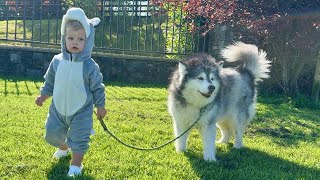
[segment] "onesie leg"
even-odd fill
[[[92,106],[89,106],[80,111],[72,117],[70,124],[70,128],[67,135],[67,142],[73,153],[80,154],[85,154],[89,147],[90,135],[93,125],[93,120],[92,118],[93,110]]]
[[[66,143],[67,132],[68,130],[68,126],[61,116],[56,110],[53,104],[53,102],[50,107],[49,112],[46,123],[46,129],[45,140],[51,145],[55,147],[59,148],[64,144]]]

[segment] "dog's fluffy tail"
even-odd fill
[[[250,44],[246,44],[241,42],[237,42],[232,45],[227,46],[225,49],[223,49],[221,53],[222,57],[226,59],[226,61],[231,62],[239,61],[243,62],[242,67],[240,68],[249,70],[253,75],[255,79],[256,82],[261,81],[265,78],[269,78],[270,66],[270,61],[266,59],[266,52],[262,50],[258,50],[258,47],[254,45]]]

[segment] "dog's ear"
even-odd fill
[[[217,65],[219,72],[223,67],[224,62],[222,61],[220,61],[216,63],[216,67]]]
[[[187,73],[187,68],[185,64],[183,62],[179,61],[178,69],[179,75],[179,81],[182,82],[183,78]]]
[[[187,72],[187,68],[185,64],[183,62],[179,61],[179,66],[178,67],[180,76],[184,76]]]

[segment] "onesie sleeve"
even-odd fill
[[[41,95],[52,96],[53,92],[55,76],[54,63],[54,59],[53,59],[50,64],[44,76],[45,81],[43,85],[40,90],[40,93]]]
[[[105,87],[103,83],[103,77],[101,73],[100,74],[100,69],[98,65],[98,64],[95,63],[93,70],[91,73],[89,80],[89,84],[90,92],[92,93],[93,97],[93,102],[96,108],[106,107],[105,106],[105,99],[106,101],[105,92]]]

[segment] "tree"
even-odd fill
[[[312,90],[312,96],[311,96],[313,100],[317,103],[319,100],[320,84],[320,50],[318,54],[318,55],[316,68],[315,73],[313,85]]]
[[[315,13],[320,6],[319,1],[275,1],[273,2],[260,0],[253,3],[249,3],[246,1],[239,6],[246,10],[249,16],[240,20],[238,25],[246,27],[249,27],[245,29],[248,30],[256,36],[251,39],[268,49],[275,62],[275,64],[281,67],[279,74],[275,74],[273,78],[280,82],[279,84],[285,92],[290,96],[294,96],[298,94],[299,90],[297,82],[299,76],[305,64],[316,57],[319,49],[319,40],[318,36],[319,32],[319,28],[320,16]]]

